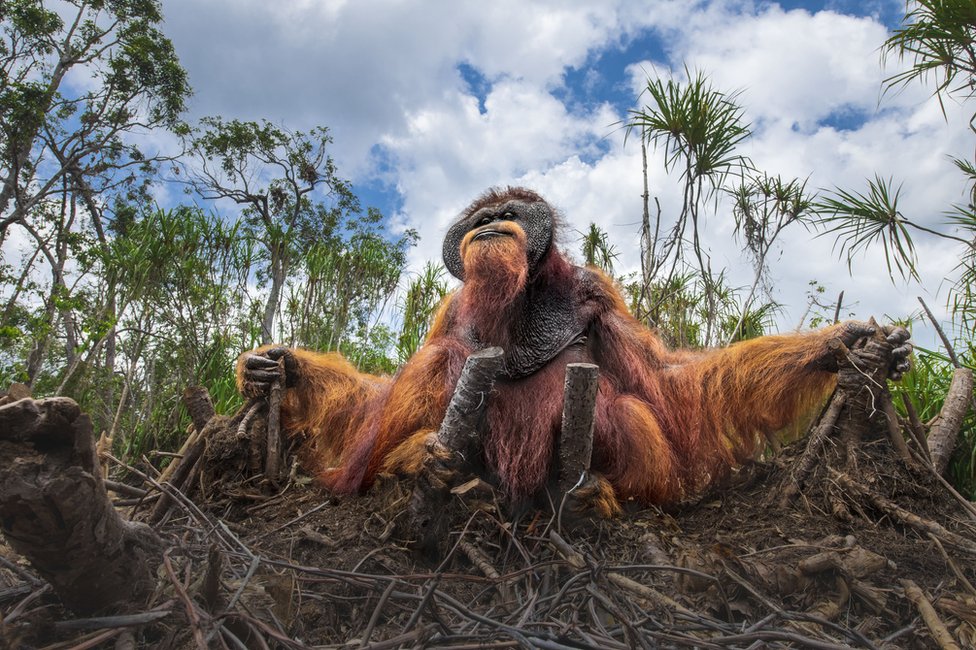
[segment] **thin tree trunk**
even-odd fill
[[[728,338],[725,342],[726,345],[730,344],[735,338],[736,334],[743,325],[747,311],[754,297],[759,282],[761,278],[764,265],[765,255],[765,250],[757,262],[757,269],[755,277],[750,289],[749,293],[740,310],[740,314],[735,326],[729,334]]]
[[[268,344],[273,342],[273,328],[283,285],[285,280],[285,267],[279,250],[273,248],[271,263],[271,289],[266,303],[262,321],[261,344]]]

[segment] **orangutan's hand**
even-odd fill
[[[836,336],[849,348],[858,348],[863,340],[874,336],[880,327],[881,333],[890,347],[888,363],[888,378],[895,381],[900,380],[903,375],[911,369],[911,355],[913,348],[908,330],[904,327],[893,325],[879,326],[875,323],[850,320],[844,322],[837,326]],[[826,368],[832,372],[837,372],[837,361],[832,357],[827,359]]]
[[[273,382],[281,378],[282,366],[284,370],[285,387],[292,387],[297,384],[300,374],[298,362],[295,356],[288,348],[280,347],[273,347],[266,350],[245,352],[238,360],[238,379],[241,393],[247,397],[260,398],[269,395]],[[284,363],[278,363],[282,358]]]
[[[564,495],[562,504],[557,504],[557,508],[561,508],[562,518],[564,522],[592,517],[603,518],[610,518],[621,513],[622,509],[616,497],[613,487],[600,473],[587,472],[579,484]]]

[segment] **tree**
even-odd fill
[[[428,261],[421,272],[409,284],[405,292],[400,305],[402,317],[402,323],[397,342],[397,355],[400,363],[405,363],[420,347],[425,338],[435,311],[449,291],[447,282],[445,278],[446,270],[443,265]]]
[[[638,302],[640,316],[651,317],[670,296],[659,291],[652,302],[651,285],[656,284],[659,289],[670,286],[672,280],[682,273],[685,260],[686,233],[690,228],[691,252],[703,285],[706,310],[704,344],[711,344],[717,329],[720,290],[701,242],[700,234],[702,207],[723,185],[730,174],[738,174],[750,166],[749,161],[735,152],[735,148],[750,135],[749,126],[743,123],[743,110],[736,102],[737,95],[716,91],[702,72],[692,73],[686,69],[687,83],[672,79],[649,79],[644,92],[649,100],[642,109],[632,111],[627,127],[638,130],[641,136],[646,171],[646,146],[650,144],[663,149],[665,171],[680,171],[683,201],[680,210],[670,226],[662,229],[660,207],[654,227],[650,225],[649,197],[645,186],[642,238],[642,285]]]
[[[274,337],[274,324],[287,274],[294,262],[307,252],[312,241],[324,231],[331,231],[336,221],[336,211],[316,210],[310,195],[321,185],[334,197],[337,211],[348,210],[356,201],[347,184],[335,176],[335,167],[326,150],[332,141],[325,127],[316,127],[308,133],[291,132],[267,122],[225,121],[218,116],[201,119],[201,126],[193,131],[190,148],[198,165],[187,168],[190,186],[206,199],[230,199],[242,206],[246,232],[262,247],[267,264],[261,276],[270,286],[261,319],[260,343],[270,343]]]
[[[952,205],[946,213],[946,223],[941,227],[928,227],[904,214],[897,205],[902,187],[879,174],[869,181],[867,191],[836,188],[817,204],[822,215],[821,224],[827,232],[835,233],[839,248],[847,254],[848,264],[857,252],[868,246],[879,244],[883,246],[892,280],[896,270],[903,279],[918,279],[917,264],[912,232],[941,238],[960,247],[958,277],[953,280],[950,304],[963,323],[972,323],[976,317],[976,223],[976,160],[952,159],[953,164],[962,172],[969,189],[969,202],[965,205]],[[946,96],[966,101],[972,97],[976,81],[976,6],[970,0],[919,0],[908,4],[902,23],[885,42],[882,49],[885,57],[894,56],[910,62],[910,66],[885,80],[884,91],[932,78],[935,84],[934,92],[941,104]],[[976,112],[969,121],[969,129],[976,134]]]
[[[744,239],[745,249],[753,259],[755,272],[754,280],[741,307],[738,320],[727,334],[726,343],[743,338],[749,338],[762,329],[757,325],[766,321],[774,306],[771,302],[754,311],[750,311],[758,286],[768,272],[768,255],[775,241],[785,228],[796,222],[802,222],[812,218],[814,208],[813,199],[804,192],[806,183],[795,179],[785,182],[781,177],[759,172],[747,176],[741,183],[729,191],[734,202],[733,210],[736,226],[736,234]],[[743,327],[751,320],[751,326]]]
[[[962,354],[956,355],[949,340],[944,339],[948,356],[920,349],[914,371],[907,376],[902,389],[904,399],[910,400],[919,415],[929,416],[948,405],[953,382],[975,369],[973,360],[972,327],[976,317],[976,160],[952,159],[968,187],[967,204],[949,206],[944,224],[925,225],[916,217],[904,214],[899,204],[901,186],[879,174],[867,181],[867,191],[836,188],[818,202],[821,228],[836,236],[837,247],[846,253],[849,265],[857,252],[871,246],[882,246],[891,280],[895,281],[896,272],[903,280],[919,279],[913,235],[936,237],[958,250],[959,261],[954,276],[946,278],[951,286],[947,303],[962,332],[956,344],[963,348]],[[934,83],[934,93],[941,105],[948,96],[964,103],[973,97],[976,79],[976,5],[970,0],[917,0],[908,4],[900,27],[894,30],[882,47],[884,57],[894,56],[909,63],[908,68],[884,80],[884,91],[892,91],[902,86],[931,79]],[[971,494],[976,480],[976,429],[971,416],[961,424],[967,454],[957,454],[958,461],[952,472],[957,484]],[[943,430],[932,438],[941,438],[937,446],[951,448],[946,438],[954,439],[956,432]],[[968,125],[971,132],[976,133],[975,113],[970,116]],[[958,401],[972,413],[975,403],[970,395],[969,403]]]
[[[240,235],[240,227],[194,207],[180,207],[169,210],[148,210],[138,216],[124,232],[111,240],[111,254],[106,266],[109,274],[126,274],[126,289],[132,295],[119,319],[121,372],[115,375],[121,386],[117,406],[106,429],[110,435],[121,431],[120,452],[139,455],[153,447],[165,447],[182,429],[178,396],[189,385],[206,385],[218,409],[224,413],[240,404],[233,378],[233,365],[251,330],[243,325],[247,313],[239,307],[245,300],[253,255],[251,242]]]
[[[157,129],[181,130],[180,116],[190,89],[171,43],[157,27],[162,20],[159,3],[152,0],[68,1],[54,11],[38,0],[11,0],[0,7],[0,245],[14,228],[22,230],[30,243],[21,251],[4,250],[7,256],[21,255],[19,275],[8,275],[12,286],[4,314],[22,326],[3,331],[5,351],[14,356],[19,345],[25,352],[21,378],[33,383],[43,368],[54,337],[62,337],[65,363],[71,368],[78,368],[80,350],[86,349],[88,362],[99,352],[109,373],[114,365],[115,284],[100,286],[85,281],[83,270],[68,269],[68,259],[91,261],[107,251],[115,205],[142,194],[163,154],[145,151],[138,143],[139,136]],[[40,318],[25,317],[35,296],[45,304]],[[45,264],[51,277],[46,285],[33,279]],[[69,73],[88,80],[83,86],[68,84]],[[76,309],[84,303],[87,323],[81,323]],[[5,258],[7,271],[18,266]]]
[[[587,231],[581,234],[581,252],[585,264],[599,268],[609,275],[613,275],[614,263],[618,255],[614,245],[608,239],[607,233],[595,223],[591,223]]]
[[[0,243],[5,239],[9,228],[29,217],[38,204],[67,190],[78,195],[88,209],[100,238],[102,234],[101,213],[106,193],[130,188],[162,156],[145,154],[130,137],[159,127],[180,129],[180,116],[191,89],[171,43],[156,26],[162,21],[159,3],[153,0],[67,1],[66,19],[39,0],[10,0],[1,7],[2,31],[0,38],[0,131],[4,135],[0,151]],[[69,71],[91,79],[85,88],[64,86]]]
[[[324,344],[327,350],[339,345],[354,316],[361,322],[365,316],[354,309],[372,311],[378,299],[393,292],[405,261],[403,253],[416,237],[410,230],[395,242],[383,238],[378,229],[384,217],[372,208],[364,213],[348,182],[339,177],[328,149],[332,141],[327,128],[315,127],[307,133],[280,128],[266,121],[250,122],[208,117],[193,131],[189,142],[194,164],[184,166],[188,186],[210,200],[229,199],[242,207],[244,232],[260,246],[262,264],[258,277],[269,289],[260,315],[260,343],[270,343],[276,338],[275,324],[290,271],[305,270],[308,291],[300,298],[299,328],[291,333],[294,344]],[[313,314],[319,316],[330,312],[334,317],[332,335],[323,343],[308,327]],[[363,295],[342,295],[347,290],[366,291],[368,299],[362,302]],[[323,296],[331,298],[328,306],[320,303]]]

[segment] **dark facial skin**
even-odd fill
[[[480,205],[484,200],[475,203],[450,228],[445,238],[443,246],[443,257],[446,268],[458,279],[464,280],[464,271],[460,253],[460,244],[465,235],[471,230],[488,226],[494,222],[505,220],[514,221],[526,232],[528,243],[528,265],[531,274],[548,251],[551,245],[553,232],[553,221],[551,209],[541,198],[532,199],[534,195],[527,193],[525,197],[513,198],[499,202]],[[491,233],[491,228],[487,228],[485,233]]]

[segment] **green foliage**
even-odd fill
[[[890,181],[877,176],[868,182],[869,186],[867,193],[863,193],[836,188],[832,195],[822,198],[817,205],[822,215],[821,223],[827,233],[834,234],[842,253],[846,255],[849,268],[855,256],[875,244],[880,244],[883,248],[890,276],[896,270],[903,279],[918,279],[914,245],[908,227],[910,223],[898,209],[898,204],[901,188],[892,189]]]
[[[867,193],[837,188],[816,205],[822,213],[820,225],[835,236],[838,246],[850,264],[856,253],[880,244],[885,255],[889,276],[894,280],[895,271],[903,279],[919,279],[912,233],[921,233],[941,239],[961,250],[955,278],[947,278],[951,288],[948,304],[960,328],[968,334],[956,344],[965,348],[964,361],[972,368],[974,351],[971,335],[976,302],[976,192],[976,164],[968,160],[952,159],[953,164],[963,174],[968,185],[969,204],[951,206],[947,213],[949,228],[926,227],[910,219],[898,209],[900,187],[896,189],[880,175],[869,181]],[[885,91],[932,78],[935,83],[935,93],[942,105],[945,96],[954,96],[962,101],[970,99],[976,86],[976,6],[971,0],[917,0],[908,4],[902,23],[883,44],[884,55],[910,61],[910,68],[885,80]],[[911,400],[923,421],[928,421],[941,410],[952,376],[953,368],[946,358],[929,350],[918,350],[914,369],[904,377],[897,390]],[[961,436],[960,451],[956,454],[950,471],[957,486],[972,497],[976,494],[976,439],[974,431],[974,413],[970,411]],[[976,117],[969,121],[969,130],[976,132]]]
[[[798,179],[785,180],[779,176],[773,176],[763,172],[757,172],[746,177],[729,191],[733,201],[733,214],[736,226],[736,234],[745,238],[746,250],[758,259],[763,258],[777,235],[789,224],[808,221],[814,209],[813,198],[806,193],[806,182]]]
[[[746,161],[734,151],[750,134],[749,126],[742,124],[743,110],[736,102],[739,93],[726,93],[714,90],[703,71],[692,72],[686,69],[687,82],[683,83],[672,79],[649,79],[645,91],[650,100],[641,110],[632,111],[628,127],[638,129],[647,141],[663,148],[666,170],[679,169],[687,182],[707,180],[712,190],[720,188],[727,175],[738,170]]]
[[[947,228],[926,227],[906,217],[897,207],[901,188],[893,189],[891,179],[886,181],[879,175],[869,181],[866,193],[837,188],[817,205],[824,212],[821,224],[827,233],[835,234],[837,244],[850,264],[854,255],[868,247],[880,244],[885,254],[889,275],[894,279],[895,272],[904,279],[918,279],[917,263],[911,232],[920,232],[962,245],[956,278],[949,278],[952,287],[949,302],[954,314],[964,322],[972,324],[976,303],[972,288],[976,280],[976,166],[967,160],[953,159],[954,166],[965,175],[969,188],[969,204],[952,206],[947,213]],[[955,96],[964,101],[972,97],[976,81],[976,5],[970,0],[918,0],[908,4],[902,23],[883,44],[884,55],[910,61],[911,67],[884,80],[886,91],[931,78],[935,81],[935,93],[941,104],[945,95]],[[976,132],[976,113],[969,123],[970,130]]]
[[[587,231],[581,234],[581,252],[584,264],[598,268],[609,275],[613,276],[614,263],[618,256],[615,246],[610,243],[606,232],[595,223],[591,223]]]
[[[900,28],[895,29],[883,45],[885,54],[911,60],[912,64],[909,69],[894,75],[886,80],[887,89],[906,85],[932,77],[936,85],[935,91],[941,100],[941,94],[960,92],[968,96],[973,90],[972,80],[976,75],[976,49],[972,46],[976,38],[976,5],[970,0],[915,0],[909,4]]]
[[[774,243],[783,230],[792,224],[809,222],[815,209],[812,197],[806,193],[806,182],[795,179],[786,181],[779,176],[772,176],[763,172],[752,172],[729,192],[733,200],[733,214],[735,221],[735,235],[745,240],[745,250],[753,258],[755,273],[754,280],[742,305],[737,323],[730,325],[724,322],[721,328],[727,336],[723,339],[726,343],[751,337],[750,332],[762,331],[769,324],[771,313],[776,307],[771,301],[756,310],[751,309],[757,289],[767,272],[767,260]]]
[[[331,232],[323,232],[321,241],[311,246],[300,261],[290,282],[289,297],[285,306],[286,318],[283,327],[283,339],[293,344],[321,350],[334,350],[354,338],[369,337],[372,330],[371,324],[379,315],[396,290],[406,262],[406,252],[415,239],[409,234],[395,240],[387,239],[380,229],[381,223],[373,219],[344,221]]]
[[[219,411],[226,412],[241,404],[233,380],[233,365],[244,344],[240,337],[239,320],[245,315],[239,307],[246,295],[248,277],[253,258],[252,244],[240,235],[240,227],[195,208],[182,207],[167,211],[151,210],[129,225],[125,234],[114,238],[106,265],[109,275],[129,269],[129,287],[138,289],[119,318],[122,346],[119,354],[126,369],[127,394],[131,404],[141,406],[123,414],[118,430],[134,432],[122,440],[122,452],[129,455],[140,454],[155,445],[170,448],[186,422],[178,397],[188,385],[207,385]]]
[[[405,252],[416,240],[412,230],[395,239],[386,237],[383,215],[370,208],[364,213],[348,182],[339,177],[328,151],[332,141],[326,127],[316,127],[307,132],[285,130],[266,121],[246,122],[207,116],[189,135],[189,146],[194,155],[193,164],[185,164],[188,187],[210,200],[229,199],[242,206],[243,232],[259,245],[256,276],[261,286],[269,288],[261,318],[260,341],[265,344],[277,339],[327,350],[337,349],[350,336],[369,332],[368,321],[388,301],[398,282],[405,260]],[[288,321],[286,330],[275,328],[283,300]]]
[[[646,146],[663,149],[665,171],[679,171],[683,198],[680,210],[669,226],[663,229],[659,207],[655,225],[651,227],[646,193],[641,239],[642,251],[642,270],[635,313],[652,324],[660,326],[653,315],[661,312],[664,304],[682,297],[666,293],[670,287],[681,286],[672,282],[686,269],[687,232],[690,224],[690,249],[695,262],[697,279],[703,291],[705,315],[702,344],[715,344],[721,318],[723,286],[702,245],[700,231],[702,206],[712,197],[718,198],[718,192],[731,176],[741,176],[752,164],[735,150],[750,134],[749,126],[743,123],[744,110],[736,103],[738,93],[725,93],[714,89],[703,72],[692,73],[685,69],[686,82],[668,78],[649,79],[643,95],[649,100],[640,110],[631,111],[631,118],[626,125],[629,130],[639,130],[645,161],[645,188],[646,184]]]
[[[446,270],[441,263],[427,262],[421,272],[411,281],[403,295],[400,305],[400,311],[402,315],[402,324],[396,343],[397,359],[404,364],[419,348],[425,338],[435,311],[449,292],[446,276]]]
[[[696,270],[688,269],[668,279],[666,283],[651,282],[646,288],[639,280],[623,279],[621,283],[624,293],[628,297],[630,310],[636,313],[642,301],[649,297],[654,309],[647,313],[647,318],[662,339],[672,348],[703,348],[709,345],[706,333],[708,320],[713,319],[716,332],[726,340],[733,341],[743,340],[764,334],[769,330],[778,305],[768,303],[742,314],[742,306],[734,289],[728,286],[723,272],[712,279],[712,290],[717,309],[710,309],[707,300],[705,286]]]
[[[732,343],[762,336],[771,330],[774,324],[776,314],[779,310],[779,305],[772,302],[767,302],[753,309],[747,309],[743,312],[740,307],[739,313],[735,313],[735,308],[740,306],[734,303],[730,308],[730,313],[724,316],[720,326],[720,331],[725,341]]]
[[[142,152],[127,135],[159,128],[176,128],[191,88],[170,42],[157,27],[162,19],[157,1],[135,0],[106,3],[66,3],[59,14],[38,0],[13,0],[5,3],[0,18],[0,107],[0,169],[4,184],[0,193],[0,242],[10,225],[27,218],[38,203],[67,188],[91,199],[98,193],[107,203],[110,193],[134,192],[160,157]],[[62,87],[69,72],[89,78],[84,89]]]

